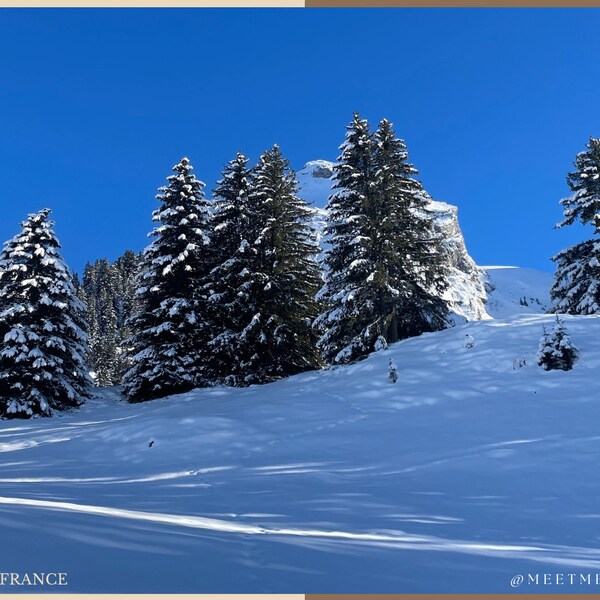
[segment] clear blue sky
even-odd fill
[[[180,157],[189,155],[198,175],[211,190],[223,164],[240,149],[255,160],[262,150],[278,142],[296,169],[315,158],[335,159],[353,110],[375,123],[383,116],[393,120],[427,189],[437,199],[457,204],[469,251],[479,264],[514,264],[553,271],[550,255],[588,234],[582,230],[551,230],[562,215],[558,201],[569,192],[564,177],[591,134],[600,137],[600,73],[598,43],[599,9],[254,9],[138,10],[0,9],[0,239],[12,237],[25,213],[51,206],[67,262],[79,271],[88,259],[118,257],[126,248],[141,249],[145,244],[156,191]]]

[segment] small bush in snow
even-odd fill
[[[577,349],[572,343],[563,322],[557,317],[553,332],[550,335],[544,328],[537,356],[537,364],[546,370],[562,370],[567,371],[572,369],[578,353]]]
[[[388,348],[388,344],[384,337],[383,336],[379,336],[376,340],[374,345],[374,349],[375,351],[384,350]]]
[[[392,383],[396,383],[398,379],[398,375],[397,368],[392,359],[390,359],[389,362],[389,367],[388,380]]]

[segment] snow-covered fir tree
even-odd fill
[[[263,154],[253,172],[249,192],[249,200],[251,207],[251,229],[248,235],[252,260],[243,276],[242,292],[248,303],[244,313],[245,321],[239,324],[235,343],[237,365],[234,371],[237,385],[261,383],[319,367],[321,363],[316,347],[312,323],[318,312],[315,296],[321,281],[319,268],[316,258],[318,251],[315,233],[311,225],[312,212],[308,205],[296,195],[297,183],[293,172],[277,145]]]
[[[249,196],[251,175],[247,157],[238,151],[237,157],[227,164],[214,192],[214,207],[211,230],[210,255],[213,266],[206,285],[208,294],[208,311],[211,327],[210,353],[206,368],[212,380],[233,385],[243,385],[243,375],[240,371],[238,344],[239,334],[257,311],[250,294],[253,289],[251,276],[256,262],[256,250],[252,244],[257,235],[256,228],[257,218],[253,211]]]
[[[139,266],[139,255],[129,250],[112,264],[107,259],[101,259],[85,266],[83,277],[83,283],[78,286],[78,293],[87,305],[87,315],[89,343],[88,362],[96,384],[100,386],[111,386],[120,382],[124,373],[130,366],[123,342],[132,335],[127,322],[133,313],[135,302],[135,279]]]
[[[140,269],[141,254],[137,253],[132,250],[127,250],[124,254],[117,259],[113,264],[116,282],[115,286],[116,294],[113,300],[117,319],[117,325],[121,341],[127,338],[132,334],[127,323],[135,312],[137,304],[136,287],[137,276]]]
[[[577,244],[558,253],[553,259],[557,264],[554,284],[551,290],[554,312],[573,314],[596,314],[600,312],[600,139],[590,138],[587,149],[576,156],[575,166],[576,170],[568,174],[567,181],[573,193],[561,201],[564,211],[564,220],[556,226],[561,227],[578,222],[593,227],[593,238]]]
[[[324,303],[325,310],[315,322],[315,326],[322,334],[318,343],[327,362],[346,362],[365,355],[372,350],[371,344],[377,339],[380,332],[368,330],[374,299],[367,281],[371,272],[369,261],[370,226],[366,207],[373,203],[373,142],[367,121],[356,114],[348,127],[345,141],[340,148],[341,154],[334,169],[334,193],[330,196],[328,204],[328,218],[325,234],[331,245],[325,260],[327,266],[326,281],[317,298]],[[366,333],[371,339],[363,340],[362,336]]]
[[[116,368],[118,337],[115,312],[113,302],[114,291],[111,264],[105,259],[101,259],[92,265],[88,263],[84,269],[83,280],[83,285],[80,295],[85,300],[87,307],[87,314],[89,345],[88,363],[95,383],[100,386],[107,386],[115,384],[113,378]]]
[[[50,210],[46,209],[29,216],[22,224],[22,231],[4,245],[0,258],[0,416],[7,418],[27,418],[35,416],[51,416],[53,412],[79,406],[89,395],[90,382],[85,361],[87,346],[84,318],[85,306],[76,294],[72,276],[59,252],[60,245],[52,229],[53,223],[49,220]]]
[[[563,322],[557,315],[555,325],[551,335],[544,328],[537,355],[537,364],[546,370],[562,370],[567,371],[572,369],[578,354],[577,348],[573,345]]]
[[[372,279],[376,294],[375,311],[377,319],[377,327],[388,342],[392,342],[428,331],[440,330],[447,326],[448,308],[442,297],[447,285],[439,239],[436,235],[432,218],[424,209],[430,199],[415,176],[419,172],[408,161],[408,151],[404,141],[396,137],[391,121],[383,119],[374,135],[374,204],[368,218],[372,228],[371,262],[373,266]]]
[[[424,209],[428,198],[421,185],[414,177],[417,172],[409,162],[405,143],[396,137],[390,122],[383,119],[377,132],[372,136],[367,122],[356,113],[349,126],[334,175],[334,192],[329,200],[326,234],[331,245],[326,257],[327,271],[325,284],[318,295],[327,307],[315,322],[322,334],[319,344],[327,361],[333,363],[346,363],[363,357],[374,350],[380,337],[390,342],[447,326],[448,309],[441,297],[446,286],[438,240],[435,235],[432,221]]]
[[[588,315],[600,313],[600,238],[585,241],[577,244],[558,253],[553,259],[557,264],[554,283],[551,289],[551,296],[553,303],[553,311],[558,313]]]
[[[202,367],[206,360],[207,326],[205,321],[206,301],[203,290],[205,279],[210,268],[207,249],[209,237],[210,206],[203,193],[204,184],[194,176],[189,159],[183,158],[173,169],[176,173],[168,178],[168,186],[161,188],[157,197],[161,205],[153,214],[153,220],[159,224],[149,235],[156,239],[143,251],[137,283],[137,309],[130,323],[134,333],[128,342],[132,366],[125,374],[123,380],[124,392],[130,402],[139,402],[186,391],[206,383],[203,377]]]

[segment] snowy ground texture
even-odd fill
[[[478,322],[404,341],[356,365],[302,375],[261,387],[204,390],[139,405],[123,404],[116,390],[108,390],[80,410],[51,419],[0,423],[0,563],[2,572],[67,571],[70,592],[374,592],[510,592],[512,576],[530,573],[587,573],[600,571],[599,517],[600,409],[600,317],[566,317],[565,323],[582,355],[573,372],[543,372],[533,361],[543,325],[553,317],[531,313]],[[395,385],[387,381],[389,358],[398,366],[399,380]],[[598,591],[593,587],[556,589],[525,588],[519,591]],[[467,334],[475,340],[475,347],[465,348]]]
[[[553,275],[547,272],[543,272],[532,269],[513,267],[489,266],[491,267],[482,267],[486,273],[488,293],[488,301],[485,309],[489,315],[495,318],[503,318],[518,314],[547,312],[552,305],[549,292],[553,282]]]

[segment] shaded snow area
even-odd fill
[[[581,355],[572,372],[546,372],[533,364],[543,324],[551,325],[553,316],[526,314],[505,319],[481,321],[403,341],[355,365],[300,375],[276,383],[244,389],[213,388],[138,405],[123,404],[112,389],[79,410],[56,418],[0,422],[0,519],[4,541],[0,548],[2,571],[68,571],[69,592],[382,592],[508,592],[513,575],[546,572],[586,573],[600,571],[599,522],[600,402],[600,348],[600,317],[565,317],[566,326]],[[399,379],[394,385],[388,381],[388,359],[397,364]]]
[[[488,297],[486,308],[489,315],[496,318],[502,318],[521,313],[545,313],[551,308],[550,291],[553,281],[553,274],[532,269],[506,266],[488,266],[483,268],[486,274],[485,280]]]

